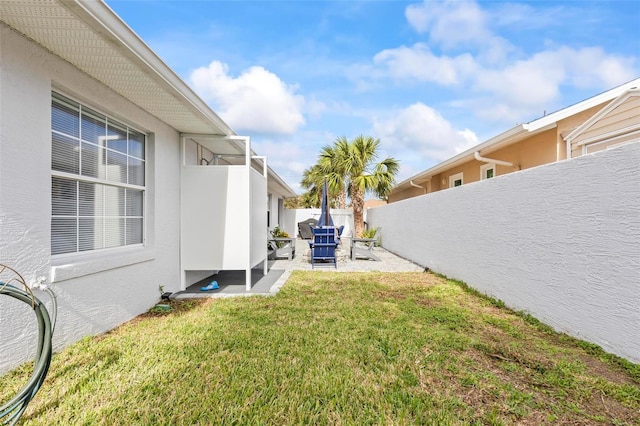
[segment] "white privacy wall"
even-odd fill
[[[0,156],[0,262],[8,264],[23,274],[28,283],[43,275],[56,294],[59,303],[58,320],[53,338],[55,351],[85,336],[105,332],[145,311],[159,299],[159,284],[167,291],[178,291],[180,286],[179,243],[179,184],[180,180],[179,137],[175,131],[67,63],[0,24]],[[54,265],[50,254],[51,192],[51,91],[53,87],[102,112],[109,114],[151,134],[147,154],[147,186],[146,209],[147,247],[125,250],[115,250],[109,255],[74,257]],[[25,304],[5,296],[0,296],[0,373],[33,358],[37,333],[34,314]],[[49,304],[46,294],[37,291],[36,295]]]
[[[281,218],[280,219],[280,227],[292,236],[297,236],[298,232],[297,224],[311,218],[318,220],[321,214],[321,208],[310,208],[308,209],[285,209]],[[353,221],[353,211],[350,209],[330,209],[330,214],[336,227],[344,225],[343,236],[351,236],[354,228]]]
[[[182,175],[182,196],[180,202],[182,207],[181,234],[182,244],[181,251],[183,270],[200,270],[213,271],[225,269],[234,270],[246,269],[249,262],[248,244],[249,240],[249,216],[248,171],[246,166],[185,166]]]
[[[557,330],[600,345],[606,350],[640,363],[640,142],[605,151],[414,198],[369,210],[368,219],[371,226],[382,227],[382,243],[385,248],[432,270],[463,281],[479,291],[502,300],[512,308],[528,312]]]
[[[250,267],[253,267],[260,263],[265,261],[267,257],[267,234],[268,230],[267,221],[267,178],[263,174],[259,173],[254,169],[250,169],[250,186],[251,184],[250,195],[251,201],[248,210],[250,217],[250,230],[248,230],[250,236],[249,247],[250,255]]]

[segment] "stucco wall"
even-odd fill
[[[432,270],[463,281],[482,292],[502,300],[513,309],[526,311],[558,330],[600,345],[606,350],[640,363],[640,142],[566,161],[547,165],[371,209],[368,214],[369,224],[383,228],[382,241],[385,248]]]
[[[58,321],[53,340],[55,351],[85,336],[104,332],[147,310],[159,297],[158,285],[163,285],[165,291],[177,291],[180,285],[179,266],[179,140],[177,132],[73,67],[0,24],[0,179],[0,262],[8,264],[23,274],[29,283],[42,275],[50,282],[59,302]],[[89,255],[72,257],[53,265],[50,251],[51,193],[51,92],[53,88],[111,116],[150,133],[147,155],[147,248],[112,250],[110,255]],[[22,303],[4,296],[0,300],[0,373],[32,358],[37,331],[34,316]],[[36,292],[46,302],[45,293]]]

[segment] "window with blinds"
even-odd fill
[[[51,251],[53,255],[89,251],[144,243],[145,152],[146,135],[107,117],[59,94],[52,93],[52,227]]]

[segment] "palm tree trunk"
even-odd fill
[[[338,194],[337,196],[338,206],[341,209],[346,209],[346,194],[344,189],[342,189]]]
[[[354,234],[356,238],[360,238],[364,229],[364,221],[363,217],[364,205],[364,191],[357,187],[352,186],[351,193],[353,213],[354,215]]]

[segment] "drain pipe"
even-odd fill
[[[418,188],[423,189],[425,194],[427,193],[427,192],[426,188],[420,185],[415,184],[412,179],[411,181],[410,179],[410,182],[409,182],[412,187],[414,187]]]
[[[480,155],[479,151],[475,151],[477,152],[474,152],[474,158],[479,161],[489,163],[493,163],[509,167],[512,167],[517,170],[521,170],[519,165],[514,165],[513,163],[501,160],[492,159],[480,156]]]

